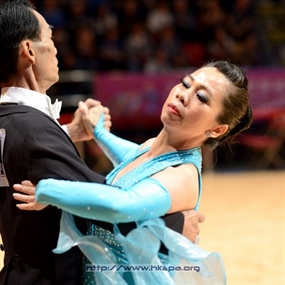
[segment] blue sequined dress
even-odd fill
[[[114,224],[114,233],[90,224],[88,235],[84,236],[76,229],[72,215],[64,212],[62,217],[60,238],[55,252],[60,253],[77,244],[86,257],[84,263],[83,285],[90,285],[98,284],[102,285],[113,284],[123,285],[130,284],[143,285],[158,284],[225,284],[225,273],[222,259],[219,254],[205,251],[181,235],[167,228],[162,220],[157,218],[136,222],[137,228],[133,230],[126,236],[121,235],[118,227]],[[131,186],[168,167],[191,163],[195,165],[199,174],[199,197],[195,209],[198,209],[201,195],[201,148],[187,150],[168,153],[152,159],[134,169],[114,182],[115,186]],[[119,165],[107,177],[107,184],[112,184],[113,180],[121,169],[148,150],[148,148],[137,152]],[[164,255],[158,252],[162,241],[168,250],[168,255]]]

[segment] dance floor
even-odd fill
[[[209,251],[218,251],[223,257],[227,273],[227,285],[285,285],[285,171],[259,171],[257,172],[205,172],[203,175],[203,193],[200,211],[206,215],[206,221],[201,225],[200,246]]]
[[[200,211],[206,215],[206,220],[201,226],[200,245],[209,251],[218,251],[223,257],[227,273],[227,284],[230,285],[281,285],[285,285],[285,171],[268,171],[266,172],[257,172],[205,173],[203,180],[203,193]]]

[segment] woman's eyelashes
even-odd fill
[[[189,83],[184,79],[180,79],[180,81],[184,87],[188,89],[189,88],[191,87]]]
[[[209,101],[207,97],[201,92],[197,92],[196,95],[199,101],[201,101],[203,103],[207,104]],[[189,89],[191,86],[191,84],[184,79],[180,79],[181,83],[183,86],[184,87],[187,89]]]
[[[203,103],[208,104],[209,102],[208,98],[202,93],[198,92],[199,93],[196,93],[197,98]]]

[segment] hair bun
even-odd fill
[[[234,135],[238,133],[248,129],[252,123],[253,119],[253,115],[251,106],[248,106],[246,111],[243,117],[240,119],[238,124],[231,130],[229,134],[232,135]]]

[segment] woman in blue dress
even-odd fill
[[[15,199],[27,203],[17,205],[21,210],[39,210],[49,204],[64,209],[61,224],[61,231],[55,252],[60,253],[77,244],[86,257],[83,284],[197,284],[225,284],[226,280],[222,260],[219,254],[205,251],[182,236],[165,227],[160,217],[166,214],[192,209],[198,209],[202,190],[201,175],[201,166],[202,162],[201,147],[215,147],[250,126],[252,118],[249,102],[246,76],[237,66],[226,61],[210,62],[191,74],[185,76],[170,92],[162,108],[161,117],[163,128],[156,138],[151,139],[140,145],[119,138],[105,130],[102,115],[98,122],[98,108],[90,110],[89,116],[95,125],[94,136],[98,144],[116,167],[107,177],[107,185],[56,180],[50,179],[40,181],[36,188],[35,201],[23,194],[14,194]],[[72,214],[86,218],[115,224],[113,233],[98,226],[90,226],[88,235],[82,235],[75,226]],[[125,236],[119,231],[118,223],[136,222],[137,227]],[[34,195],[34,188],[26,185],[15,185],[15,189],[29,195]],[[161,242],[167,249],[167,254],[161,254],[160,249]],[[70,193],[65,195],[67,187]]]

